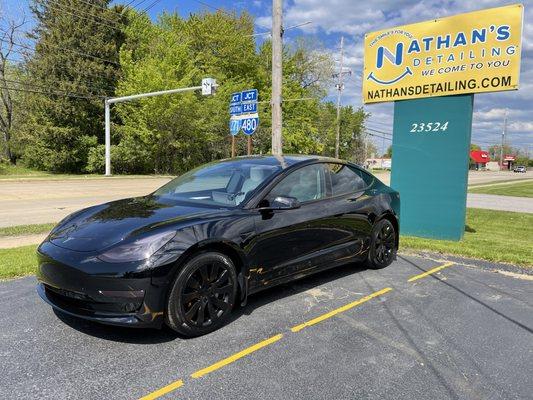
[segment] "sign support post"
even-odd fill
[[[466,202],[468,179],[468,168],[474,95],[451,96],[399,101],[394,103],[393,152],[391,174],[391,187],[398,191],[401,197],[400,232],[405,235],[451,240],[459,240],[463,237],[466,212]]]

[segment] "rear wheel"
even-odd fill
[[[223,254],[216,252],[204,252],[195,256],[186,263],[174,281],[167,303],[166,322],[169,327],[181,334],[192,337],[202,335],[218,329],[226,323],[233,308],[237,292],[237,277],[235,267],[230,258]]]
[[[371,242],[368,258],[368,266],[374,269],[378,269],[386,267],[392,263],[395,259],[397,250],[396,245],[396,233],[393,225],[388,219],[382,219],[375,224],[372,231]]]

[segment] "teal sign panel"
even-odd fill
[[[400,230],[402,234],[422,237],[451,240],[460,240],[463,236],[465,225],[469,154],[473,108],[473,95],[436,97],[395,102],[394,111],[391,187],[399,191],[401,200],[400,221]]]

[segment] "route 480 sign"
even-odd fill
[[[229,109],[230,115],[230,133],[235,136],[241,129],[245,135],[252,135],[256,131],[259,124],[258,109],[257,107],[258,93],[257,89],[252,89],[234,93],[230,97],[230,105]]]

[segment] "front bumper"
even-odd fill
[[[126,313],[122,314],[102,311],[96,311],[85,308],[78,302],[74,304],[68,301],[65,296],[60,295],[51,287],[42,283],[38,283],[37,288],[37,292],[41,298],[55,309],[71,316],[106,324],[120,326],[143,327],[161,327],[161,322],[143,319],[142,316],[135,313]]]
[[[56,309],[68,315],[107,324],[134,327],[161,327],[163,320],[163,308],[164,292],[163,288],[152,285],[150,274],[146,272],[134,273],[134,266],[111,265],[104,263],[88,253],[77,252],[59,247],[45,241],[38,249],[38,260],[39,264],[37,274],[38,283],[37,292],[42,299]]]

